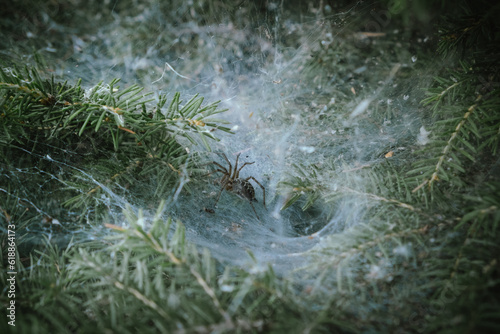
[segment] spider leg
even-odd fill
[[[209,176],[217,172],[221,172],[221,173],[225,174],[228,172],[220,169],[217,169],[207,174],[201,176],[205,177]]]
[[[228,176],[226,175],[225,174],[221,181],[222,185],[217,197],[217,198],[214,204],[214,206],[215,208],[217,204],[223,191],[226,187],[229,182]]]
[[[215,165],[220,168],[215,170],[208,173],[208,174],[203,175],[201,176],[206,177],[214,173],[219,172],[223,173],[224,174],[228,174],[228,173],[227,169],[218,163],[214,161],[207,163],[200,166],[206,166],[214,164]]]
[[[246,166],[246,165],[250,165],[256,163],[254,162],[247,162],[245,163],[238,169],[236,173],[235,178],[239,178],[239,174],[242,168]]]
[[[228,164],[229,166],[229,173],[228,171],[229,176],[231,176],[232,170],[232,165],[227,157],[224,153],[219,153],[217,154],[222,155]],[[221,167],[220,165],[214,162],[216,164],[220,166]]]
[[[222,178],[221,178],[219,182],[222,186],[223,184],[226,189],[229,182],[229,179],[228,174],[224,174]]]
[[[214,164],[220,168],[226,173],[224,174],[228,174],[228,173],[227,169],[218,163],[214,161],[208,164]]]
[[[260,219],[251,201],[249,201],[250,204],[258,220],[260,221]]]
[[[239,157],[241,153],[238,153],[236,157],[235,167],[234,168],[234,172],[230,171],[233,175],[231,176],[233,180],[236,178],[237,178],[237,174],[238,164]]]
[[[263,192],[263,204],[266,209],[268,208],[266,208],[265,199],[265,188],[252,176],[249,177],[244,180],[247,181],[250,179],[251,179],[260,186]]]

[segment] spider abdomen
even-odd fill
[[[254,201],[257,202],[256,198],[255,197],[255,190],[248,180],[237,178],[239,179],[235,179],[232,185],[232,191],[236,194],[250,201]]]

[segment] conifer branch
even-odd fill
[[[357,191],[357,190],[346,187],[342,187],[341,190],[355,194],[364,196],[372,199],[375,200],[387,203],[394,204],[400,207],[410,210],[410,211],[421,212],[421,210],[411,205],[394,199],[390,199],[379,196],[374,194]]]
[[[444,161],[453,147],[454,142],[458,135],[461,131],[465,123],[469,118],[478,105],[478,103],[481,99],[481,95],[479,95],[476,100],[476,103],[468,108],[466,113],[464,114],[462,119],[457,125],[454,132],[453,132],[448,140],[446,145],[443,149],[442,153],[438,160],[433,173],[429,180],[426,180],[422,183],[412,190],[412,192],[416,192],[425,185],[432,187],[433,183],[439,180],[439,174],[442,170],[442,166]]]
[[[227,312],[223,310],[220,303],[215,294],[214,290],[210,288],[206,282],[198,272],[191,266],[190,266],[189,270],[195,277],[197,281],[203,289],[210,297],[212,300],[214,305],[225,320],[226,325],[231,328],[234,327],[231,318]]]

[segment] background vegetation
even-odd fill
[[[438,2],[390,1],[375,2],[245,2],[235,5],[221,1],[43,2],[9,2],[0,21],[0,199],[2,283],[9,277],[7,267],[8,223],[16,225],[16,328],[1,322],[2,332],[145,332],[397,332],[499,332],[499,284],[500,162],[498,155],[500,123],[498,6],[485,1]],[[192,224],[186,211],[199,212],[194,194],[206,189],[206,153],[229,138],[235,146],[243,137],[233,136],[229,122],[240,123],[231,111],[201,97],[214,89],[203,80],[220,74],[219,90],[230,75],[244,83],[245,75],[281,61],[293,64],[277,75],[268,105],[252,102],[258,118],[251,134],[267,150],[265,139],[287,136],[298,149],[289,155],[282,153],[280,172],[268,172],[266,186],[276,183],[271,202],[302,218],[287,221],[298,246],[291,252],[270,262],[248,250],[246,265],[226,261],[188,237],[191,229],[202,236],[207,226]],[[179,75],[166,77],[158,91],[152,84],[165,67],[165,59],[176,59],[176,71],[201,84],[190,86]],[[5,310],[9,301],[6,287],[1,290],[0,300]],[[240,221],[239,209],[228,210],[229,220]],[[210,54],[220,59],[210,70],[202,64],[211,62]],[[227,227],[240,234],[241,224]],[[277,248],[285,241],[276,237]]]

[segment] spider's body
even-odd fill
[[[249,181],[251,179],[261,187],[263,191],[263,203],[265,208],[265,188],[252,176],[245,178],[239,178],[239,174],[242,168],[247,165],[253,164],[255,162],[245,162],[238,170],[238,162],[240,154],[237,155],[234,170],[227,156],[222,153],[222,155],[229,165],[229,170],[218,163],[214,161],[212,163],[219,167],[213,172],[220,172],[224,175],[220,181],[221,187],[214,206],[218,203],[222,192],[224,190],[232,192],[242,198],[248,200],[254,212],[260,221],[252,202],[257,202],[255,195],[255,191],[252,185]]]
[[[229,185],[229,183],[226,189],[233,192],[237,195],[246,200],[251,201],[257,202],[257,199],[255,197],[255,191],[253,187],[250,183],[250,182],[240,178],[239,179],[235,179],[232,183],[231,188],[232,186],[232,190],[228,189]]]

